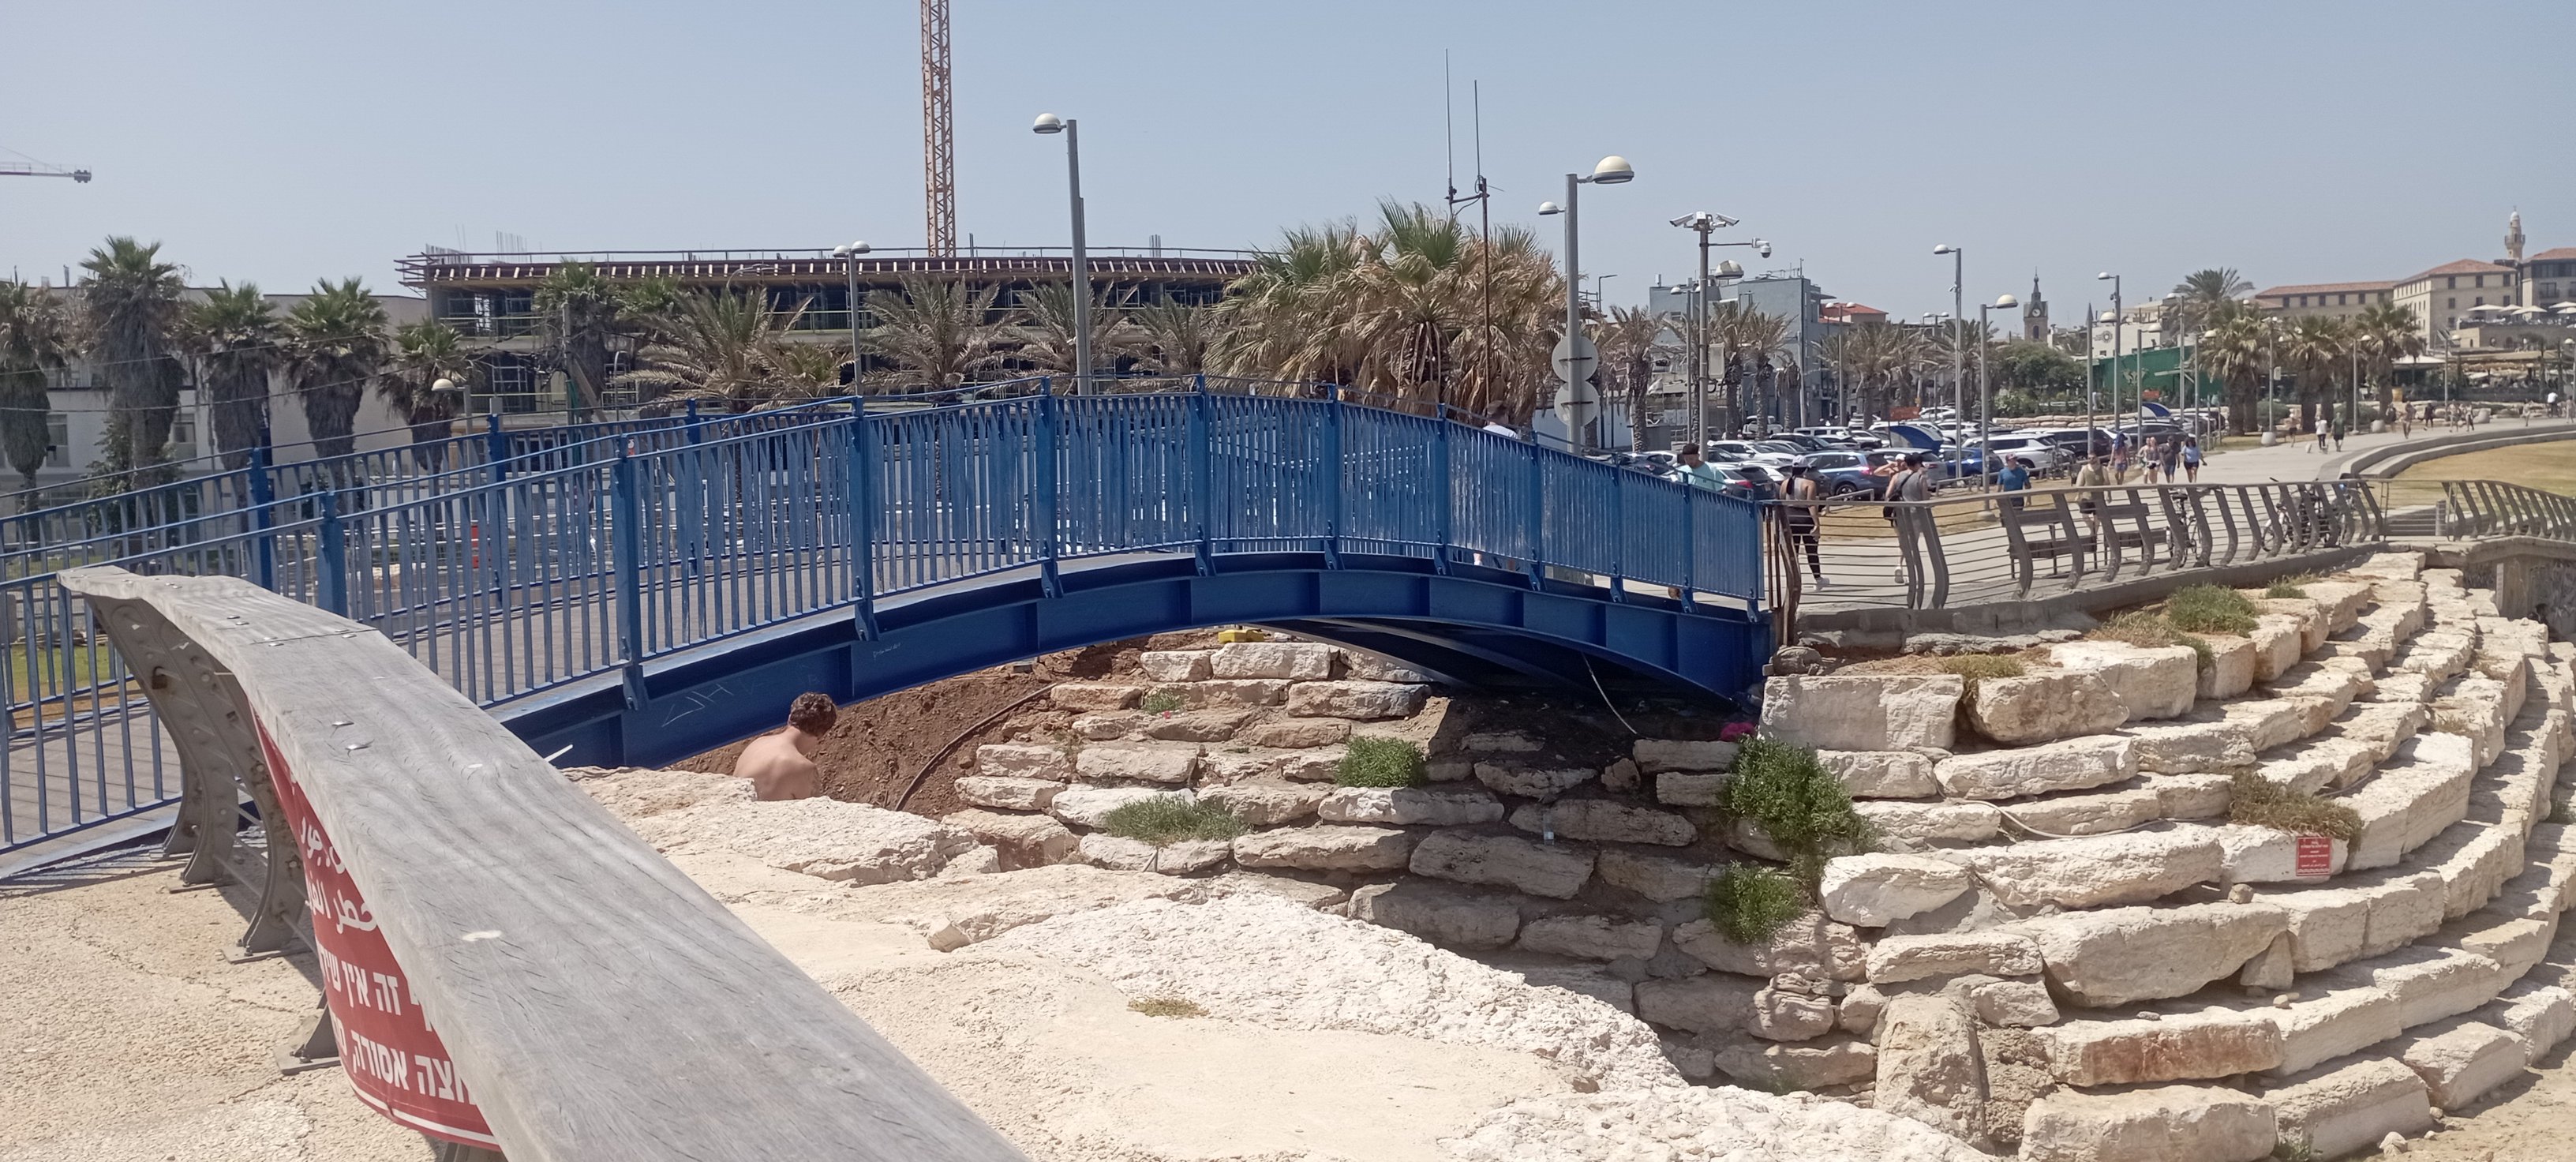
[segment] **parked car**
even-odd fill
[[[1726,494],[1757,501],[1778,499],[1779,493],[1775,480],[1762,465],[1735,463],[1710,465],[1724,482],[1720,490]]]
[[[1707,447],[1704,455],[1710,462],[1736,464],[1747,463],[1782,466],[1802,453],[1792,450],[1764,449],[1754,442],[1737,440],[1712,441]]]
[[[1864,497],[1876,499],[1883,491],[1885,478],[1871,475],[1873,453],[1855,450],[1820,452],[1807,457],[1811,476],[1828,496],[1839,498]]]
[[[2061,463],[2073,459],[2069,450],[2034,436],[2019,435],[2009,438],[1997,438],[1992,443],[1992,448],[1999,462],[2014,458],[2028,459],[2035,474],[2057,471]]]

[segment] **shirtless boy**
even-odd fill
[[[739,756],[732,774],[753,780],[757,800],[768,801],[812,797],[820,793],[820,771],[814,759],[822,737],[829,732],[837,719],[837,707],[827,695],[809,692],[799,695],[790,706],[786,728],[754,739]]]

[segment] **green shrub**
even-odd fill
[[[1730,863],[1707,882],[1703,902],[1705,917],[1723,938],[1740,945],[1766,942],[1783,926],[1807,910],[1809,891],[1781,870],[1760,864]]]
[[[2164,615],[2142,610],[2119,614],[2087,635],[2089,639],[2116,641],[2143,647],[2185,646],[2195,651],[2199,668],[2206,670],[2214,665],[2214,652],[2204,639],[2179,631]]]
[[[2247,772],[2234,776],[2230,816],[2231,823],[2267,827],[2292,833],[2324,835],[2350,842],[2358,836],[2362,825],[2359,814],[2348,806],[2307,793],[2294,791]]]
[[[1853,809],[1847,788],[1820,765],[1812,751],[1754,737],[1743,743],[1720,794],[1719,810],[1726,818],[1750,821],[1790,858],[1790,872],[1809,893],[1813,891],[1830,856],[1870,850],[1876,839],[1875,830]]]
[[[2280,578],[2272,582],[2265,592],[2266,598],[2302,598],[2308,596],[2303,585],[2320,579],[2313,573],[2299,573]]]
[[[1390,738],[1354,737],[1348,740],[1346,752],[1335,771],[1336,785],[1359,787],[1405,787],[1421,785],[1426,780],[1427,768],[1424,753],[1413,743]]]
[[[1147,713],[1160,714],[1178,711],[1186,706],[1185,700],[1176,692],[1165,690],[1156,690],[1147,694],[1141,702],[1141,709]]]
[[[2188,586],[2176,591],[2166,602],[2166,619],[2177,630],[2188,633],[2216,633],[2240,635],[2250,633],[2255,627],[2255,609],[2249,600],[2236,590],[2216,585],[2203,584]]]
[[[1206,1009],[1184,998],[1156,997],[1133,1000],[1127,1005],[1130,1010],[1147,1016],[1173,1018],[1186,1018],[1207,1016]]]
[[[1961,676],[1965,681],[1965,689],[1968,696],[1973,697],[1980,679],[2020,677],[2027,671],[2020,659],[2006,655],[1980,654],[1965,654],[1942,657],[1936,663],[1941,671]]]
[[[2545,821],[2552,824],[2576,824],[2576,804],[2565,798],[2553,800],[2552,807]]]
[[[1159,847],[1187,840],[1220,840],[1234,838],[1248,830],[1243,821],[1223,808],[1172,795],[1160,795],[1112,809],[1103,819],[1103,830],[1112,835],[1140,841]]]

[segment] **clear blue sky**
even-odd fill
[[[2576,160],[2563,85],[2576,3],[2484,2],[1847,3],[1183,2],[1050,3],[954,0],[961,228],[988,245],[1064,243],[1062,143],[1026,131],[1039,110],[1082,118],[1093,241],[1223,247],[1265,244],[1283,225],[1365,213],[1383,196],[1436,201],[1443,189],[1441,50],[1453,52],[1464,184],[1467,81],[1484,81],[1486,171],[1500,189],[1495,218],[1556,232],[1533,208],[1606,152],[1633,159],[1636,183],[1585,192],[1585,271],[1613,272],[1612,301],[1639,301],[1652,278],[1686,273],[1690,236],[1665,220],[1698,208],[1734,215],[1836,294],[1906,314],[1948,307],[1948,263],[1928,253],[1938,241],[1967,246],[1971,298],[2026,290],[2036,268],[2062,320],[2102,294],[2095,271],[2121,270],[2137,300],[2203,265],[2234,265],[2259,284],[2398,277],[2451,258],[2497,256],[2506,211],[2521,207],[2533,250],[2576,243]],[[0,0],[0,45],[7,45],[0,147],[97,171],[93,185],[0,177],[0,271],[54,275],[111,232],[156,239],[200,281],[251,279],[274,291],[353,273],[390,288],[394,259],[427,243],[487,250],[502,230],[544,249],[919,245],[922,228],[916,15],[913,3],[239,2]]]

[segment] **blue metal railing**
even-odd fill
[[[456,438],[461,464],[387,488],[353,464],[287,477],[245,470],[237,508],[148,529],[102,529],[18,554],[0,585],[0,627],[12,643],[0,690],[13,715],[11,745],[0,756],[0,851],[156,807],[177,793],[148,702],[52,574],[73,564],[115,563],[140,572],[236,575],[375,627],[487,707],[597,675],[629,674],[658,657],[819,613],[847,610],[872,634],[876,601],[986,578],[1033,575],[1053,593],[1060,570],[1140,555],[1188,554],[1207,570],[1228,553],[1317,553],[1328,569],[1360,554],[1515,568],[1531,578],[1603,579],[1617,601],[1631,582],[1759,605],[1759,516],[1754,504],[1568,456],[1459,422],[1353,404],[1328,387],[1234,395],[1192,378],[1160,391],[1066,397],[1043,382],[695,421],[617,421],[567,429]]]

